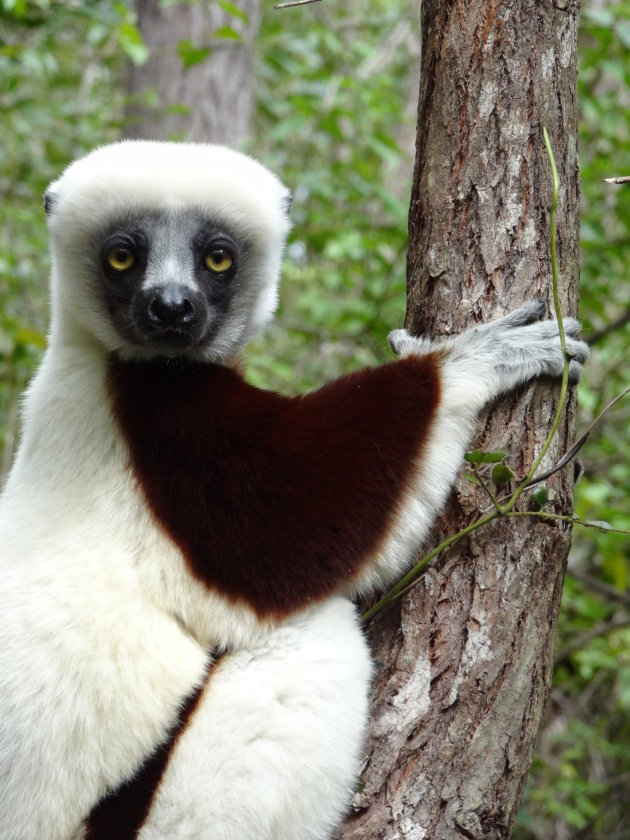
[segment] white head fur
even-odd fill
[[[127,358],[146,358],[164,354],[158,343],[119,329],[127,314],[118,312],[118,322],[112,318],[112,301],[106,297],[101,251],[105,238],[120,225],[133,229],[146,227],[148,258],[147,271],[138,273],[132,292],[174,283],[182,289],[200,290],[190,243],[203,223],[232,240],[236,247],[236,270],[230,281],[239,291],[222,304],[222,312],[209,312],[214,327],[198,339],[173,347],[166,355],[184,355],[201,360],[223,361],[261,329],[275,311],[281,259],[288,230],[289,192],[271,172],[250,157],[221,146],[143,141],[125,141],[98,149],[70,165],[46,192],[53,264],[52,279],[53,326],[50,343],[95,340],[108,352],[115,351]],[[160,239],[159,267],[150,259],[154,236]],[[109,310],[110,318],[102,317]]]

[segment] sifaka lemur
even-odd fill
[[[288,397],[251,387],[232,363],[237,352],[274,314],[283,249],[289,228],[290,193],[265,167],[241,153],[211,145],[128,141],[103,147],[71,165],[45,194],[52,253],[51,327],[45,357],[24,398],[22,440],[0,504],[0,836],[5,840],[191,840],[325,840],[341,822],[360,770],[371,663],[351,597],[387,586],[407,569],[451,489],[483,405],[537,376],[560,376],[564,361],[555,320],[541,320],[545,308],[536,300],[493,322],[435,342],[396,329],[389,338],[398,360],[337,379],[305,397]],[[577,381],[588,352],[575,319],[565,319],[572,382]]]

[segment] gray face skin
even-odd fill
[[[204,218],[192,211],[174,211],[167,213],[149,213],[126,218],[111,226],[95,244],[101,275],[104,300],[115,328],[127,344],[148,349],[161,356],[176,357],[210,344],[224,323],[231,303],[241,284],[247,248],[238,244],[234,235],[217,222]]]

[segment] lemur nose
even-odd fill
[[[156,326],[174,329],[193,325],[197,318],[197,313],[194,303],[181,287],[168,285],[156,291],[148,304],[148,312],[149,320]]]

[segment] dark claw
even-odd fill
[[[536,322],[542,319],[546,312],[546,305],[541,299],[533,299],[526,302],[509,316],[511,325],[515,327],[528,325]]]

